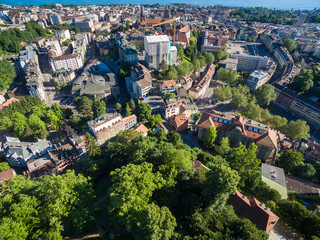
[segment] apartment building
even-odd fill
[[[62,29],[62,30],[55,31],[55,33],[54,33],[56,38],[59,40],[60,44],[61,44],[66,41],[66,40],[71,39],[70,32],[70,31],[66,29]]]
[[[145,36],[144,39],[144,45],[146,53],[146,60],[149,68],[159,68],[160,63],[163,61],[167,62],[168,65],[173,65],[176,63],[177,57],[177,49],[175,46],[171,46],[170,40],[169,39],[167,35],[156,35],[154,36]]]
[[[118,46],[119,54],[119,58],[121,63],[128,62],[131,64],[133,64],[137,63],[138,59],[138,53],[134,44],[124,39],[122,39],[117,42]]]
[[[177,87],[176,82],[175,80],[167,80],[163,81],[160,85],[160,90],[162,94],[168,93],[172,93],[176,92]]]
[[[64,55],[57,57],[51,58],[50,61],[51,66],[54,72],[55,71],[62,69],[69,69],[76,70],[82,67],[83,66],[83,62],[80,55],[78,54],[67,54],[69,55]]]
[[[133,128],[137,123],[137,118],[134,114],[130,116],[124,118],[119,114],[105,114],[96,119],[92,120],[88,122],[88,126],[90,130],[94,135],[96,138],[99,145],[103,145],[104,144],[109,140],[116,136],[118,134],[123,130],[127,130]]]
[[[198,112],[198,109],[196,105],[190,98],[181,98],[179,99],[170,99],[166,100],[164,105],[162,108],[165,119],[170,119],[171,117],[183,114],[187,116],[188,118],[190,117],[197,112]]]
[[[282,68],[289,63],[293,63],[293,60],[291,55],[288,51],[288,50],[283,47],[280,47],[276,49],[274,55],[276,59],[277,59],[279,63]]]
[[[52,15],[51,16],[51,21],[53,25],[58,24],[62,24],[63,23],[60,15],[54,14]]]
[[[237,71],[246,71],[251,72],[260,68],[264,68],[268,64],[269,58],[265,56],[257,56],[241,54],[234,54],[229,57],[232,58],[237,59]]]
[[[205,31],[201,48],[202,51],[213,52],[215,52],[219,50],[224,50],[228,41],[228,39],[233,37],[234,33],[223,31]]]
[[[254,91],[263,85],[267,82],[269,78],[269,74],[267,72],[260,70],[256,70],[250,74],[248,79],[247,82],[247,86],[253,91]]]

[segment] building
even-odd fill
[[[237,67],[236,71],[246,71],[251,72],[258,69],[266,67],[269,61],[269,58],[265,56],[257,56],[241,54],[234,54],[230,55],[230,60],[227,61],[229,61],[232,59],[237,59]]]
[[[124,118],[119,114],[104,114],[98,118],[90,121],[88,122],[88,126],[90,130],[94,135],[96,138],[99,145],[102,145],[106,143],[106,142],[114,137],[123,130],[127,130],[133,128],[137,123],[137,119],[136,115],[132,115],[125,118]]]
[[[138,59],[138,54],[136,48],[136,46],[132,43],[124,39],[120,39],[118,42],[119,50],[119,57],[122,64],[125,62],[130,62],[128,63],[133,64],[137,63]]]
[[[248,218],[251,222],[255,224],[257,228],[264,231],[269,234],[272,229],[276,224],[279,219],[279,217],[274,214],[270,209],[271,208],[266,207],[264,203],[259,202],[258,200],[254,198],[250,200],[244,195],[237,191],[229,197],[229,198],[227,203],[233,206],[235,212],[239,215],[243,217]]]
[[[164,61],[169,65],[173,65],[176,63],[177,55],[177,49],[175,46],[171,46],[170,40],[169,39],[167,35],[157,35],[153,36],[145,36],[144,39],[144,45],[146,53],[146,60],[149,68],[159,68],[160,62]]]
[[[182,98],[180,99],[170,99],[166,100],[164,105],[162,108],[165,119],[170,119],[171,117],[183,114],[189,117],[193,114],[197,112],[198,110],[197,106],[193,103],[192,99],[188,98]]]
[[[95,30],[94,24],[92,19],[91,18],[89,19],[75,19],[74,24],[74,26],[79,28],[81,32],[94,32]]]
[[[298,26],[302,25],[305,21],[308,15],[307,13],[301,13],[296,22],[295,25]]]
[[[229,37],[229,33],[227,33],[223,31],[205,31],[202,43],[201,50],[204,51],[211,52],[215,52],[219,50],[224,50],[228,41]]]
[[[215,72],[215,67],[217,67],[213,64],[208,64],[205,70],[201,75],[198,81],[190,88],[188,92],[190,97],[193,99],[197,99],[203,97],[208,88],[210,84],[210,82]]]
[[[3,180],[12,178],[16,176],[16,171],[15,173],[14,169],[11,168],[2,172],[0,172],[0,185],[2,184]]]
[[[291,55],[288,51],[288,50],[283,47],[280,47],[275,50],[274,57],[277,59],[279,63],[282,68],[289,63],[293,63],[293,60]]]
[[[51,58],[50,60],[50,64],[52,68],[53,71],[56,71],[62,69],[66,69],[76,70],[82,67],[83,66],[83,62],[82,58],[80,54],[67,54],[69,55],[64,55],[56,57]]]
[[[223,137],[229,137],[230,145],[237,147],[241,143],[248,146],[249,144],[254,143],[258,146],[257,157],[262,160],[268,161],[273,161],[276,155],[278,148],[278,134],[276,131],[269,129],[266,125],[250,120],[244,118],[240,116],[234,116],[226,117],[222,115],[211,113],[203,113],[203,114],[197,126],[197,136],[199,140],[204,141],[207,129],[211,126],[215,127],[217,131],[217,141],[220,142]]]
[[[52,144],[48,141],[44,139],[39,139],[35,142],[22,142],[17,138],[6,137],[5,141],[3,144],[3,151],[6,159],[12,167],[27,167],[27,162],[33,159],[39,158],[40,157],[46,154],[47,150],[51,148]]]
[[[69,82],[75,79],[75,72],[72,70],[66,70],[63,69],[56,71],[52,73],[53,80],[55,83],[59,83],[60,86]]]
[[[179,114],[181,115],[174,116],[170,118],[170,124],[174,131],[178,132],[182,132],[186,130],[187,130],[188,126],[188,117],[184,114]]]
[[[85,71],[73,82],[71,93],[77,96],[83,96],[94,97],[98,99],[108,98],[112,95],[116,98],[119,94],[119,88],[118,83],[116,77],[113,73],[107,73],[107,74],[103,76],[94,74],[87,71]]]
[[[168,93],[172,93],[176,92],[177,87],[176,84],[175,80],[167,80],[163,81],[160,85],[160,90],[162,94]]]
[[[63,29],[55,31],[55,33],[54,33],[56,38],[59,40],[60,44],[61,44],[66,41],[66,40],[71,39],[70,32],[70,31],[66,29]]]
[[[262,177],[262,181],[266,183],[267,185],[273,189],[277,190],[280,194],[282,199],[286,199],[288,198],[286,182],[284,171],[282,168],[277,167],[267,164],[262,163],[261,168]]]
[[[187,25],[178,30],[178,38],[177,43],[182,43],[185,47],[188,46],[189,46],[190,42],[189,44],[189,39],[191,36],[191,30],[189,26],[190,25]]]
[[[264,33],[260,35],[260,39],[265,46],[266,46],[269,51],[273,52],[278,45],[280,45],[280,42],[281,40],[279,36],[274,34],[268,34]]]
[[[19,54],[19,61],[21,69],[26,73],[26,67],[30,60],[36,61],[37,59],[36,57],[33,49],[34,47],[30,45],[27,45],[24,50],[20,51]]]
[[[304,159],[308,162],[313,162],[315,163],[320,161],[320,144],[319,144],[314,141],[304,140],[303,138],[299,144],[297,148],[297,150],[303,153],[304,157]]]
[[[63,23],[60,15],[54,14],[52,15],[51,16],[51,21],[53,25],[58,24],[62,24]]]
[[[146,67],[139,63],[138,63],[131,67],[131,76],[126,78],[125,77],[127,90],[131,97],[137,99],[145,97],[149,95],[152,91],[152,77],[150,72]]]
[[[134,129],[134,130],[141,133],[145,138],[148,134],[148,128],[143,124],[141,124]]]
[[[248,79],[247,82],[248,87],[253,91],[254,91],[263,85],[269,80],[269,76],[267,72],[260,70],[255,70],[254,72],[250,74]]]
[[[26,86],[28,91],[31,96],[37,95],[42,101],[45,101],[46,100],[46,96],[43,87],[42,75],[38,66],[35,61],[31,60],[27,63],[26,68],[26,73],[25,77],[26,81]]]

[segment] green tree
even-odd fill
[[[217,135],[217,131],[214,126],[210,126],[208,130],[207,129],[204,141],[204,144],[205,148],[210,149],[214,147],[214,143]]]
[[[46,122],[50,124],[53,129],[58,129],[60,128],[62,123],[61,121],[54,111],[55,110],[49,109],[46,115]]]
[[[233,94],[231,102],[231,105],[237,108],[238,109],[244,107],[248,104],[248,99],[246,95],[238,92],[237,92]]]
[[[182,58],[184,57],[184,50],[182,46],[178,46],[178,48],[177,55]]]
[[[7,60],[0,60],[0,91],[8,88],[13,82],[16,77],[16,72],[14,66]]]
[[[155,114],[157,115],[152,115],[149,120],[150,127],[153,128],[158,124],[163,122],[162,119],[161,115],[159,114]]]
[[[178,77],[178,73],[175,67],[170,66],[169,69],[169,70],[166,74],[166,78],[167,80],[176,79]]]
[[[81,100],[80,100],[78,105],[77,103],[77,109],[81,114],[85,115],[89,114],[92,110],[93,100],[92,100],[86,96],[83,96]]]
[[[203,52],[203,56],[205,57],[206,64],[209,64],[214,62],[215,58],[215,56],[210,52]]]
[[[315,168],[309,163],[304,163],[306,164],[300,164],[297,166],[292,170],[294,175],[295,175],[307,180],[313,180],[317,172]]]
[[[189,151],[183,149],[179,149],[169,148],[170,149],[166,149],[163,153],[162,160],[163,164],[169,165],[170,166],[174,166],[177,170],[184,169],[188,169],[192,168],[193,165],[191,159],[191,155]]]
[[[289,38],[287,40],[286,38],[283,42],[283,45],[287,48],[289,52],[293,52],[296,48],[297,46],[294,40]]]
[[[282,168],[287,172],[288,172],[292,173],[295,168],[300,165],[303,164],[304,160],[303,154],[297,151],[298,150],[289,149],[283,152],[282,152],[280,156],[276,161],[277,166],[278,166]]]
[[[122,107],[120,103],[116,103],[115,108],[117,112],[120,112],[122,108]]]
[[[106,104],[103,100],[99,101],[98,99],[94,98],[93,103],[92,109],[94,113],[94,118],[100,117],[101,115],[106,114],[106,109],[105,111],[106,105]]]
[[[230,86],[228,86],[222,85],[215,89],[213,93],[213,97],[219,100],[219,101],[223,101],[231,98],[232,96],[232,90]]]
[[[49,134],[49,133],[47,130],[46,124],[37,116],[37,115],[33,114],[29,117],[28,122],[28,124],[30,128],[33,132],[34,138],[37,139],[46,139]]]
[[[255,95],[258,102],[261,106],[265,105],[269,105],[270,102],[275,100],[276,96],[273,85],[268,84],[266,84],[256,90],[256,95]]]
[[[22,138],[26,137],[26,131],[28,127],[28,125],[26,117],[22,114],[18,112],[15,112],[12,116],[11,118],[12,120],[13,131],[14,135],[18,137],[18,138]]]
[[[262,114],[262,109],[258,106],[260,105],[255,104],[255,102],[254,101],[250,101],[247,106],[246,106],[241,110],[241,114],[246,117],[250,119],[256,120],[260,119],[260,118]]]
[[[306,121],[303,121],[299,119],[295,121],[290,121],[286,128],[287,135],[292,139],[303,139],[301,138],[307,139],[310,137],[309,133],[310,129],[309,125],[307,125]]]
[[[132,111],[129,105],[129,103],[126,103],[126,116],[128,116],[132,115]]]
[[[148,121],[146,120],[150,119],[151,115],[151,106],[149,104],[145,103],[141,103],[136,107],[135,112],[137,116],[139,122],[140,121]]]
[[[169,68],[169,67],[166,61],[164,60],[163,59],[159,65],[159,70],[161,70],[163,72],[167,72]]]
[[[229,138],[225,137],[223,137],[220,142],[220,145],[216,145],[215,147],[215,151],[220,155],[222,156],[226,155],[230,151]]]
[[[165,93],[165,95],[164,93],[162,97],[164,101],[171,99],[175,99],[176,98],[176,94],[174,93]]]
[[[217,78],[228,83],[230,83],[230,84],[235,82],[236,80],[237,82],[238,76],[237,72],[223,68],[219,68],[217,72]]]
[[[222,50],[218,50],[215,54],[215,58],[217,62],[218,61],[219,63],[219,61],[228,59],[228,53],[226,51]]]
[[[0,172],[6,171],[6,170],[10,169],[10,165],[6,162],[0,162]]]
[[[101,155],[101,150],[99,146],[99,145],[96,144],[95,139],[90,135],[91,134],[87,132],[86,135],[86,142],[87,154],[89,157],[93,157],[93,158]]]
[[[130,99],[129,104],[130,108],[134,111],[136,106],[135,103],[136,102],[132,99]]]

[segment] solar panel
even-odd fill
[[[264,131],[260,129],[258,132],[261,134],[263,134]]]
[[[258,129],[256,128],[253,129],[254,132],[258,132]]]
[[[218,121],[218,118],[216,117],[215,116],[213,120],[215,121]]]
[[[223,119],[218,119],[218,120],[221,124],[223,121]]]

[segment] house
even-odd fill
[[[286,199],[288,198],[286,182],[284,171],[283,169],[278,167],[267,164],[262,163],[261,168],[262,177],[262,181],[266,183],[267,185],[273,189],[277,190],[280,194],[282,199]]]
[[[174,116],[181,114],[185,114],[187,117],[191,117],[190,116],[198,111],[197,105],[193,103],[192,99],[188,98],[182,98],[178,99],[169,99],[165,101],[165,105],[162,107],[164,116],[167,119],[172,118],[170,117]]]
[[[150,72],[146,67],[139,63],[138,63],[131,67],[131,76],[125,78],[127,90],[131,97],[137,99],[148,96],[152,91],[152,77]]]
[[[184,114],[179,114],[181,115],[174,116],[170,118],[170,124],[173,129],[178,132],[181,132],[187,130],[188,126],[188,117]]]
[[[134,130],[141,133],[142,135],[146,137],[148,134],[148,128],[143,124],[141,124],[134,129]]]
[[[156,132],[160,130],[161,129],[165,131],[167,133],[170,131],[162,124],[160,123],[156,125],[154,132]]]
[[[176,81],[176,85],[178,88],[182,88],[186,90],[186,91],[190,89],[191,88],[193,83],[193,79],[189,76],[186,76],[181,78],[177,80]]]
[[[297,150],[303,153],[304,157],[305,160],[308,161],[313,162],[315,163],[320,161],[320,144],[316,143],[315,141],[311,141],[302,139],[298,146],[297,145]]]
[[[254,142],[258,146],[257,155],[258,158],[269,162],[273,162],[278,149],[278,141],[279,137],[278,133],[274,130],[268,128],[267,126],[249,119],[245,119],[244,117],[238,115],[226,117],[225,115],[213,113],[208,113],[204,112],[197,126],[197,130],[198,134],[197,136],[199,140],[204,141],[207,129],[211,126],[215,127],[217,131],[217,141],[219,142],[224,137],[228,137],[230,142],[230,146],[237,146],[241,143],[244,145],[248,145]]]
[[[130,62],[128,63],[133,64],[137,63],[138,59],[138,53],[134,44],[124,39],[120,39],[118,42],[119,50],[119,55],[120,61],[123,65],[124,62]]]
[[[176,92],[177,87],[176,84],[175,80],[167,80],[163,81],[160,85],[160,89],[162,94],[167,93],[171,93]]]
[[[12,97],[9,99],[1,105],[0,106],[0,110],[2,110],[9,106],[10,104],[16,101],[18,101],[20,100],[14,97]]]
[[[180,43],[181,43],[186,46],[189,46],[190,42],[189,44],[189,39],[191,36],[191,30],[189,26],[190,25],[187,25],[178,30],[178,38],[177,42]]]
[[[279,219],[279,217],[274,214],[270,209],[271,208],[266,207],[264,203],[262,203],[255,198],[249,199],[238,191],[235,192],[237,193],[230,195],[227,203],[233,206],[234,209],[237,214],[243,217],[248,218],[251,222],[255,224],[257,228],[264,231],[269,234],[272,229],[276,224]]]
[[[16,171],[15,173],[14,169],[11,168],[2,172],[0,172],[0,185],[1,185],[3,180],[5,179],[9,179],[15,177],[16,175]]]
[[[51,148],[52,146],[51,142],[48,141],[44,139],[39,139],[35,142],[20,142],[19,138],[6,137],[6,138],[3,144],[3,151],[6,159],[9,163],[11,166],[18,167],[26,167],[28,161],[38,158],[46,154],[47,150]]]
[[[90,130],[94,135],[96,138],[99,145],[102,145],[106,143],[106,142],[114,137],[123,130],[127,130],[133,128],[137,123],[137,118],[134,114],[130,116],[124,118],[119,114],[105,114],[95,119],[88,122],[88,126]]]

